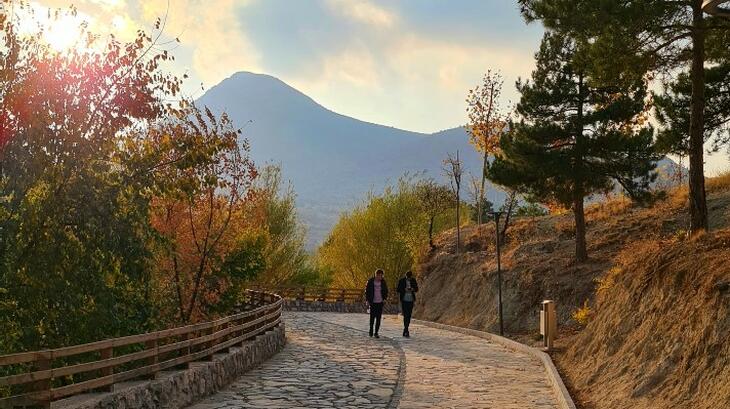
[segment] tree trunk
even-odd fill
[[[692,40],[693,44],[692,55],[691,78],[692,88],[689,139],[689,170],[690,230],[692,234],[708,229],[708,215],[706,201],[703,152],[704,136],[705,83],[704,68],[705,52],[704,45],[705,37],[702,4],[702,0],[693,0],[693,17]]]
[[[459,254],[460,238],[460,190],[458,185],[457,183],[456,196],[456,231],[457,235],[456,240],[456,254]]]
[[[587,260],[586,230],[584,210],[584,199],[582,196],[576,195],[573,205],[573,209],[575,221],[575,241],[576,249],[575,253],[577,262],[583,262]]]
[[[487,173],[488,155],[485,149],[483,157],[483,165],[481,178],[481,182],[479,194],[479,200],[477,206],[478,215],[477,218],[478,229],[480,229],[483,222],[482,216],[483,210],[483,205],[485,193],[485,182]],[[485,144],[486,147],[486,141]]]

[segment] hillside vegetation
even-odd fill
[[[577,265],[574,261],[573,225],[570,214],[518,219],[508,233],[502,254],[505,330],[508,335],[524,342],[537,343],[539,304],[544,298],[557,301],[561,333],[561,352],[555,356],[575,395],[587,408],[660,407],[725,407],[729,395],[727,365],[730,354],[726,340],[730,335],[728,320],[730,269],[726,266],[730,247],[728,224],[730,217],[730,175],[707,180],[711,233],[694,239],[687,239],[687,188],[677,189],[651,207],[641,208],[619,198],[588,207],[586,214],[589,261]],[[436,239],[436,247],[417,268],[423,284],[415,314],[419,318],[495,332],[498,328],[496,267],[493,223],[479,230],[473,225],[463,235],[465,252],[456,255],[454,231],[446,231]],[[585,305],[585,328],[573,318],[573,313]]]

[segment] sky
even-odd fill
[[[501,0],[169,0],[152,0],[36,0],[36,4],[48,7],[65,7],[73,3],[82,17],[90,21],[90,30],[98,32],[112,32],[119,37],[130,39],[138,27],[150,30],[156,18],[166,18],[165,34],[171,38],[178,37],[181,42],[174,52],[177,59],[175,68],[190,75],[186,89],[194,96],[202,95],[201,82],[206,90],[237,71],[249,71],[276,76],[336,112],[368,121],[420,132],[434,132],[463,124],[466,120],[464,99],[468,90],[478,84],[487,69],[500,70],[505,78],[505,103],[516,98],[514,83],[519,76],[528,76],[534,65],[532,56],[543,32],[539,25],[527,26],[521,19],[515,1]]]
[[[247,71],[274,75],[333,111],[363,120],[409,130],[430,133],[466,123],[465,98],[468,90],[479,84],[481,76],[489,69],[500,71],[505,79],[503,104],[508,106],[518,99],[514,84],[519,77],[528,77],[534,66],[533,55],[543,34],[540,24],[526,25],[520,15],[515,0],[499,0],[33,0],[32,5],[42,11],[48,8],[66,8],[72,4],[78,9],[78,19],[88,21],[90,31],[104,35],[111,33],[124,40],[132,39],[137,29],[151,31],[157,17],[164,19],[163,46],[177,57],[170,69],[180,75],[190,75],[183,90],[194,99],[235,72]],[[727,154],[723,153],[708,158],[709,173],[728,168]],[[168,41],[179,37],[180,43]]]

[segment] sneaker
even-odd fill
[[[380,338],[378,333],[375,333],[374,336],[376,338]]]

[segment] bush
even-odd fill
[[[588,304],[588,300],[585,300],[583,306],[579,308],[571,314],[573,318],[580,326],[585,326],[592,320],[594,312],[593,311]]]

